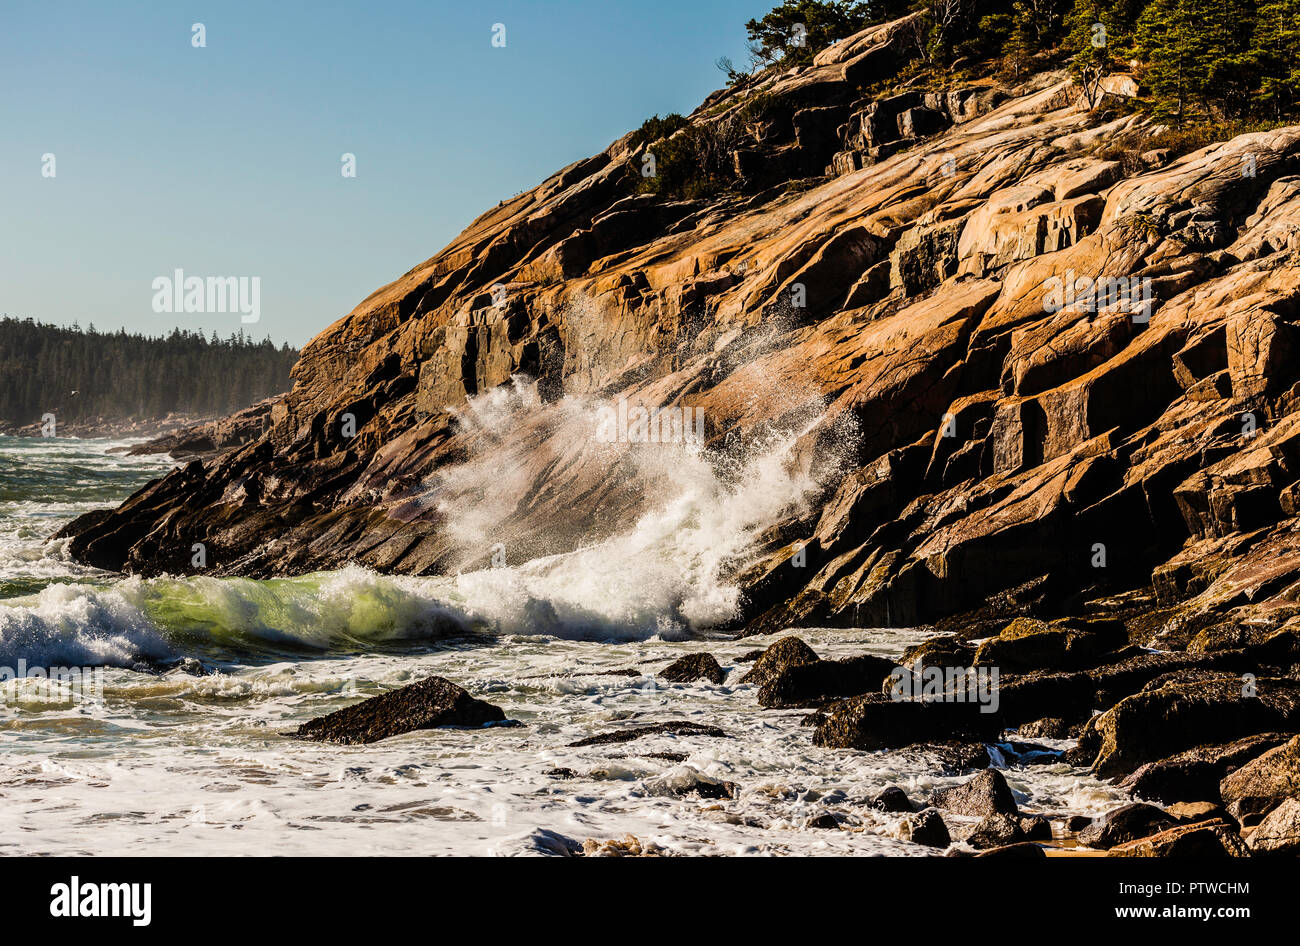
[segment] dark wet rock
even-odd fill
[[[1230,823],[1222,820],[1210,820],[1188,825],[1181,825],[1147,837],[1118,845],[1110,849],[1108,856],[1117,857],[1205,857],[1218,858],[1247,856],[1248,850]]]
[[[624,743],[649,735],[699,736],[722,737],[727,735],[723,730],[717,727],[684,721],[670,721],[649,726],[608,732],[590,736],[569,744],[569,748]]]
[[[735,783],[730,781],[723,781],[701,778],[690,789],[678,794],[694,794],[703,799],[735,799],[740,787]]]
[[[600,676],[638,677],[643,675],[643,672],[632,668],[625,668],[616,670],[599,672],[593,675]]]
[[[652,796],[669,797],[685,797],[692,796],[704,799],[731,799],[737,797],[741,789],[737,783],[716,778],[688,765],[680,765],[647,779],[643,783],[644,791]],[[732,823],[745,823],[738,814]]]
[[[1005,672],[1024,672],[1039,669],[1066,670],[1087,667],[1097,662],[1104,655],[1128,643],[1121,624],[1117,631],[1105,624],[1107,631],[1080,630],[1070,626],[1050,624],[1029,618],[1018,618],[1001,631],[998,636],[981,644],[975,655],[974,662],[976,666],[995,666]]]
[[[1119,787],[1135,797],[1165,804],[1219,799],[1219,784],[1226,775],[1269,750],[1287,741],[1287,735],[1279,733],[1267,733],[1246,737],[1226,744],[1202,746],[1159,760],[1143,764],[1119,783]]]
[[[1205,628],[1197,633],[1187,645],[1187,652],[1192,653],[1206,653],[1223,650],[1241,648],[1260,643],[1267,637],[1267,630],[1263,628],[1225,622]]]
[[[987,745],[981,742],[965,742],[953,740],[945,742],[916,744],[913,749],[934,756],[941,770],[946,774],[959,774],[967,771],[988,769],[992,764]]]
[[[1117,845],[1144,838],[1176,826],[1176,820],[1157,807],[1141,803],[1132,803],[1113,810],[1080,831],[1078,837],[1079,842],[1093,848],[1109,849]]]
[[[1007,814],[994,814],[985,816],[965,839],[966,843],[977,850],[985,850],[1018,843],[1028,840],[1018,817]]]
[[[811,829],[839,829],[839,819],[834,815],[829,813],[825,813],[820,815],[809,818],[805,823],[805,827]]]
[[[976,817],[998,814],[1018,815],[1018,809],[1011,791],[1001,773],[994,769],[986,769],[964,783],[936,791],[931,795],[930,804],[938,808],[949,810],[957,814]]]
[[[995,848],[980,852],[976,857],[997,857],[1023,859],[1043,859],[1047,857],[1045,850],[1039,844],[1027,841]]]
[[[478,727],[507,720],[504,712],[498,707],[472,697],[467,691],[444,678],[434,676],[312,720],[300,726],[296,733],[299,738],[343,744],[365,744],[416,730],[444,727]]]
[[[1064,719],[1057,717],[1047,717],[1020,726],[1018,732],[1022,737],[1029,738],[1065,739],[1070,737],[1071,725]]]
[[[920,812],[907,815],[900,824],[900,836],[915,843],[935,847],[947,847],[951,842],[949,830],[940,813],[933,808],[928,808]]]
[[[1033,841],[1052,841],[1053,834],[1050,820],[1040,815],[1020,817],[1020,825],[1025,835],[1026,840]]]
[[[1228,774],[1219,784],[1220,796],[1230,814],[1244,824],[1253,823],[1289,797],[1300,795],[1300,736],[1296,736],[1285,743],[1267,751]]]
[[[570,857],[583,855],[584,845],[577,840],[543,828],[535,828],[528,833],[508,839],[509,847],[501,852],[512,855],[555,856]]]
[[[1071,816],[1066,820],[1065,825],[1067,831],[1073,833],[1077,833],[1088,827],[1094,820],[1086,816],[1077,815]]]
[[[1101,735],[1096,729],[1096,720],[1100,717],[1092,716],[1082,726],[1075,737],[1077,741],[1075,746],[1067,750],[1062,756],[1062,761],[1070,765],[1078,767],[1090,767],[1095,760],[1100,750],[1101,742]]]
[[[899,661],[900,666],[910,667],[919,662],[920,666],[967,667],[972,665],[976,648],[954,634],[937,636],[905,649]]]
[[[1295,665],[1300,662],[1300,631],[1292,627],[1285,627],[1269,634],[1260,642],[1248,646],[1244,652],[1252,655],[1262,662],[1278,666],[1292,665],[1292,671],[1290,675],[1295,676]]]
[[[952,740],[979,741],[991,740],[1001,733],[1001,725],[993,714],[982,713],[978,704],[911,700],[894,700],[881,694],[866,694],[836,703],[827,708],[827,717],[814,733],[813,744],[828,748],[852,748],[868,750],[899,748],[917,743]]]
[[[726,673],[710,653],[696,653],[681,657],[659,673],[659,677],[670,682],[687,683],[702,679],[706,679],[715,684],[722,684],[726,677]]]
[[[1008,674],[1000,677],[998,689],[999,714],[1005,725],[1010,726],[1045,717],[1059,717],[1072,721],[1083,721],[1093,709],[1104,710],[1130,694],[1135,694],[1154,679],[1167,676],[1174,681],[1185,679],[1192,671],[1245,672],[1258,669],[1258,660],[1243,651],[1225,651],[1212,654],[1196,655],[1180,653],[1143,653],[1100,665],[1090,670],[1053,673]]]
[[[895,813],[915,811],[915,807],[904,791],[896,786],[890,786],[882,791],[872,800],[870,807],[878,811]]]
[[[1226,742],[1256,733],[1300,729],[1300,681],[1283,678],[1255,680],[1249,693],[1241,681],[1209,681],[1167,685],[1157,690],[1138,693],[1126,698],[1096,720],[1096,728],[1101,737],[1101,748],[1093,769],[1101,776],[1125,775],[1142,765],[1204,743]]]
[[[684,762],[688,757],[687,753],[669,752],[651,752],[642,754],[644,758],[651,758],[676,763]]]
[[[761,687],[790,667],[814,663],[820,660],[817,654],[801,639],[792,636],[782,638],[770,645],[755,662],[753,667],[740,679],[740,683],[751,683]]]
[[[896,667],[894,661],[871,655],[863,655],[839,660],[820,660],[786,667],[768,680],[759,691],[758,702],[765,707],[780,708],[816,705],[833,699],[878,692],[883,682]]]
[[[1284,800],[1276,807],[1272,809],[1247,837],[1246,842],[1253,855],[1300,855],[1300,797],[1291,797]]]
[[[735,663],[753,663],[763,655],[764,651],[760,649],[755,649],[746,652],[735,658]]]
[[[549,777],[564,780],[573,779],[579,777],[573,769],[565,767],[558,767],[546,771],[543,774]]]
[[[969,832],[965,838],[967,844],[979,850],[983,850],[1030,841],[1050,841],[1053,837],[1050,822],[1040,815],[1020,816],[1008,814],[995,814],[985,816]]]

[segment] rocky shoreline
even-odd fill
[[[138,419],[134,418],[96,418],[92,420],[65,423],[59,420],[55,429],[55,436],[72,437],[90,439],[146,439],[147,444],[189,429],[219,422],[221,417],[205,417],[182,413],[171,413],[162,417]],[[39,421],[28,424],[12,424],[0,426],[0,436],[35,438],[49,435],[43,433],[43,423]],[[166,449],[150,452],[168,452]]]
[[[366,299],[304,348],[291,391],[235,417],[152,446],[189,460],[115,509],[82,516],[59,533],[79,562],[136,575],[195,574],[191,550],[202,543],[206,574],[270,577],[359,565],[390,574],[453,575],[591,548],[655,509],[673,475],[672,444],[597,443],[590,416],[615,405],[695,411],[707,419],[702,456],[726,479],[783,440],[782,468],[808,488],[718,568],[741,602],[722,627],[741,636],[804,627],[933,627],[939,636],[896,660],[907,667],[998,671],[996,712],[949,692],[899,700],[881,689],[895,662],[868,655],[828,661],[786,642],[755,662],[761,706],[809,708],[808,738],[827,750],[867,752],[942,742],[969,768],[987,769],[992,744],[1039,759],[1033,739],[1074,739],[1061,759],[1130,786],[1136,803],[1095,826],[1051,826],[1053,838],[1126,854],[1296,852],[1300,687],[1300,171],[1300,127],[1275,128],[1183,150],[1132,106],[1137,83],[1117,75],[1093,97],[1060,70],[1009,83],[989,76],[937,85],[889,85],[911,50],[908,18],[867,29],[818,53],[810,65],[765,71],[711,95],[673,135],[699,134],[726,146],[735,180],[724,192],[646,192],[641,169],[669,143],[636,131],[483,214],[446,248]],[[960,835],[944,812],[978,811],[980,850],[1038,855],[1044,826],[1007,802],[995,771],[907,816],[925,838]],[[454,529],[456,511],[482,507],[487,491],[506,515]],[[669,679],[722,672],[701,658]]]
[[[1085,620],[1041,621],[1020,618],[977,645],[942,633],[902,652],[896,661],[872,655],[823,660],[796,635],[783,637],[761,651],[724,657],[725,664],[753,663],[737,682],[757,686],[757,704],[770,710],[811,709],[802,722],[813,745],[844,751],[918,750],[939,764],[938,775],[968,774],[964,782],[914,798],[895,784],[869,801],[871,811],[891,818],[893,836],[950,856],[1039,857],[1089,853],[1120,857],[1244,857],[1300,854],[1300,713],[1300,635],[1281,629],[1243,647],[1203,633],[1185,652],[1157,651],[1130,643],[1125,622],[1110,615]],[[303,724],[296,736],[351,745],[427,728],[514,725],[501,710],[442,678],[431,677]],[[1086,768],[1132,798],[1099,818],[1037,812],[1034,797],[1015,797],[1003,773],[1038,765]],[[997,681],[990,702],[968,701],[951,683],[925,695],[899,698],[902,675],[953,670],[962,660],[979,669],[995,661],[1018,668]],[[724,730],[692,721],[636,719],[636,724],[586,738],[573,746],[622,744],[653,733],[722,737]],[[728,676],[715,656],[698,651],[654,672],[654,678],[672,683],[721,682]],[[744,786],[698,774],[676,792],[685,799],[733,800]],[[631,836],[622,840],[568,839],[567,853],[656,854]],[[809,819],[808,829],[851,830],[859,812],[832,807]],[[571,769],[550,772],[559,781],[578,777]]]

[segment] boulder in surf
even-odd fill
[[[478,727],[506,721],[505,714],[499,707],[474,698],[463,688],[442,677],[434,676],[314,719],[300,726],[296,733],[298,738],[342,744],[365,744],[416,730],[444,727]]]

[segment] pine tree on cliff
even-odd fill
[[[760,19],[752,19],[746,24],[752,63],[754,67],[762,68],[778,62],[788,66],[808,64],[818,51],[874,22],[885,18],[902,6],[889,0],[866,2],[859,0],[786,0]]]
[[[1065,47],[1073,56],[1071,71],[1076,81],[1083,87],[1090,106],[1095,104],[1100,94],[1100,79],[1122,67],[1124,61],[1129,57],[1135,24],[1142,12],[1142,0],[1076,0],[1067,18]]]
[[[1012,6],[1012,38],[1034,52],[1046,50],[1060,40],[1070,3],[1066,0],[1015,0]]]
[[[988,17],[981,21],[981,29],[996,32],[1006,31],[1009,35],[1002,48],[1002,54],[1007,71],[1018,80],[1028,71],[1030,61],[1033,55],[1042,48],[1036,41],[1032,8],[1027,3],[1017,0],[1010,15],[1009,25],[1002,17]]]
[[[1144,80],[1152,94],[1154,115],[1181,125],[1200,108],[1207,114],[1241,111],[1241,101],[1251,80],[1245,58],[1254,8],[1243,0],[1153,0],[1137,23],[1137,49],[1147,64]]]
[[[1268,114],[1277,119],[1300,103],[1300,0],[1270,0],[1259,7],[1255,16],[1255,25],[1249,52],[1249,61],[1260,74],[1260,82],[1255,101]]]

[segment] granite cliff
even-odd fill
[[[913,625],[965,614],[1076,613],[1107,605],[1141,615],[1145,635],[1180,640],[1226,620],[1272,629],[1300,612],[1300,361],[1300,127],[1247,134],[1181,155],[1159,148],[1159,129],[1127,107],[1133,84],[1115,76],[1092,107],[1065,73],[1041,73],[1014,87],[987,80],[945,89],[883,89],[909,52],[907,19],[866,30],[821,52],[811,66],[756,76],[710,96],[675,135],[702,133],[724,148],[732,184],[715,192],[673,194],[644,187],[647,158],[667,146],[634,133],[483,214],[445,249],[367,298],[303,349],[291,389],[207,455],[148,485],[116,510],[84,516],[67,528],[76,558],[104,568],[144,574],[191,572],[191,544],[205,542],[210,572],[262,576],[362,564],[383,571],[425,575],[487,566],[490,543],[503,542],[512,563],[606,538],[646,509],[653,483],[623,452],[574,434],[573,403],[687,406],[704,413],[710,456],[735,459],[784,430],[796,439],[788,461],[818,484],[815,497],[771,526],[725,568],[746,593],[734,626],[766,631],[796,624]],[[479,547],[451,537],[442,526],[448,505],[475,503],[488,489],[509,512]],[[496,392],[525,399],[504,425],[484,422],[465,406]],[[438,481],[439,472],[470,460],[499,475],[484,482]],[[525,395],[512,395],[517,376],[535,380]]]

